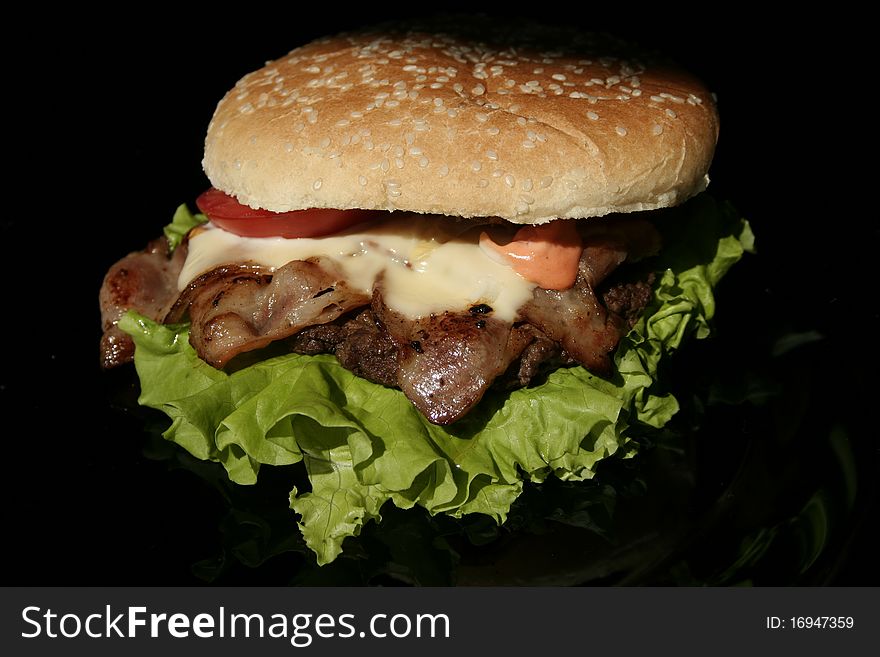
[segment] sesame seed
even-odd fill
[[[485,188],[489,185],[489,181],[485,178],[481,178],[478,183],[479,188]]]
[[[531,149],[535,148],[535,146],[534,142],[526,140],[522,142],[522,147],[527,149]]]
[[[409,148],[408,153],[413,156],[417,156],[422,154],[423,150],[419,147],[414,147],[414,146]]]
[[[617,126],[615,129],[618,135],[622,136],[626,136],[627,132],[627,129],[621,126]]]
[[[656,95],[649,96],[652,101],[657,102],[659,103],[664,101],[664,98],[660,96]]]
[[[599,116],[596,112],[592,111],[587,111],[586,116],[591,120],[598,120]]]
[[[336,127],[344,127],[348,125],[349,125],[350,121],[347,119],[343,118],[336,122]]]
[[[285,147],[285,151],[289,153],[293,151],[293,144],[290,142],[285,142],[284,149]]]
[[[324,149],[328,147],[330,145],[331,141],[329,137],[324,137],[319,143],[320,148]]]
[[[485,88],[482,84],[478,84],[470,90],[475,95],[481,95],[485,93]]]
[[[488,115],[484,113],[480,112],[477,112],[475,116],[476,120],[480,122],[484,122],[488,121]]]
[[[494,150],[487,150],[486,153],[487,158],[493,161],[497,161],[498,159],[498,155],[496,151]]]
[[[464,88],[462,84],[460,83],[455,83],[453,86],[453,90],[457,93],[462,93]]]
[[[482,164],[478,161],[474,160],[471,165],[472,171],[476,172],[480,171]]]
[[[533,188],[533,182],[531,178],[528,178],[524,180],[523,181],[521,185],[523,191],[530,192]],[[532,202],[534,201],[529,201]]]
[[[518,117],[517,122],[517,124],[521,126],[525,126],[527,123],[526,119],[523,117]]]
[[[675,118],[678,116],[677,115],[673,109],[668,108],[665,110],[665,114],[671,118]]]
[[[382,159],[380,166],[383,172],[387,172],[390,168],[390,163],[387,157]]]
[[[423,156],[419,159],[418,163],[419,167],[424,168],[425,168],[429,165],[429,161],[427,157]]]
[[[642,91],[639,89],[637,88],[633,89],[633,90],[631,95],[634,97],[638,97],[642,95]]]
[[[396,157],[394,160],[394,164],[398,169],[402,169],[404,166],[404,161],[401,157]]]
[[[367,179],[364,175],[360,175],[358,179],[359,184],[362,186],[366,186],[367,184]]]
[[[540,184],[541,188],[545,188],[544,189],[548,188],[552,185],[553,181],[553,180],[552,176],[546,176],[541,179]]]
[[[441,107],[444,103],[443,99],[439,97],[435,97],[433,100],[433,104],[437,107]]]
[[[447,165],[443,164],[439,169],[438,172],[441,177],[445,177],[449,173],[449,169]]]
[[[521,201],[516,204],[516,210],[517,214],[523,214],[529,212],[529,205],[526,203]]]
[[[662,134],[663,130],[662,126],[658,124],[654,124],[652,128],[652,134],[654,135],[658,135]]]
[[[314,181],[313,185],[313,189],[317,191],[318,190],[322,187],[323,182],[321,178],[319,178]]]
[[[566,80],[566,76],[565,75],[560,73],[556,73],[551,76],[553,79],[558,81],[562,81]]]
[[[514,188],[515,184],[515,179],[513,175],[509,174],[508,174],[504,176],[504,181],[506,185],[510,188]]]
[[[491,128],[487,128],[486,132],[490,135],[498,135],[500,131],[500,129],[496,127],[489,127]]]
[[[392,153],[395,157],[399,157],[403,156],[404,152],[404,148],[399,145],[397,145],[393,147]]]
[[[512,113],[516,113],[520,110],[520,106],[517,104],[513,104],[509,106],[508,111]]]

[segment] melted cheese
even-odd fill
[[[383,276],[383,294],[389,307],[413,319],[448,310],[461,311],[477,304],[489,304],[499,319],[514,321],[521,306],[532,297],[535,284],[522,277],[507,264],[488,257],[479,246],[480,227],[439,217],[396,213],[388,219],[335,235],[318,238],[250,238],[237,236],[208,224],[190,238],[187,258],[177,283],[181,290],[199,275],[221,265],[249,262],[276,269],[291,261],[320,256],[332,258],[341,268],[349,285],[370,295],[377,278]]]

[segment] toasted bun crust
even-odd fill
[[[207,132],[204,168],[212,184],[252,207],[283,211],[317,207],[401,210],[469,217],[499,217],[518,223],[539,223],[560,217],[577,218],[673,206],[704,189],[718,134],[718,116],[711,94],[691,76],[612,38],[472,19],[439,25],[385,26],[314,41],[244,77],[220,102]]]

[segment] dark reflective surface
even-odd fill
[[[816,117],[792,108],[791,95],[827,73],[821,61],[799,66],[812,46],[778,26],[734,15],[718,17],[730,30],[692,32],[674,18],[632,18],[624,31],[666,49],[704,77],[719,96],[723,128],[712,176],[715,195],[732,200],[754,225],[759,253],[735,266],[720,288],[714,336],[707,342],[689,344],[672,363],[666,378],[683,409],[662,434],[639,436],[645,445],[639,458],[605,464],[595,481],[576,486],[557,482],[527,488],[504,528],[476,515],[459,521],[389,508],[381,524],[370,523],[333,565],[318,569],[302,542],[286,500],[289,489],[304,478],[297,466],[265,470],[254,488],[231,485],[219,465],[198,462],[158,437],[165,419],[136,405],[136,378],[131,370],[103,373],[97,368],[97,289],[112,261],[155,236],[180,202],[193,199],[206,184],[199,167],[204,130],[216,100],[244,73],[306,39],[335,29],[328,16],[298,22],[260,21],[260,30],[241,30],[242,19],[206,18],[198,24],[173,24],[158,18],[103,31],[91,28],[37,44],[46,61],[67,63],[37,108],[45,142],[32,149],[26,205],[3,218],[3,244],[12,251],[13,303],[3,329],[7,356],[0,383],[4,428],[5,542],[8,548],[4,584],[328,584],[773,585],[878,584],[877,498],[876,357],[871,346],[877,327],[876,293],[865,292],[877,232],[864,223],[864,211],[839,200],[850,181],[837,180],[828,143],[808,139]],[[785,63],[786,76],[754,74],[763,58]],[[131,68],[116,74],[105,60],[112,52]],[[365,19],[355,11],[343,19],[345,28]],[[604,30],[621,24],[596,15]],[[62,98],[71,113],[59,123]],[[38,239],[43,251],[22,248]]]

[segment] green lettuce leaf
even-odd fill
[[[492,391],[462,420],[444,428],[429,423],[399,391],[360,380],[330,356],[280,355],[225,374],[200,361],[189,343],[187,325],[160,325],[129,311],[118,324],[136,343],[135,364],[141,383],[140,403],[167,413],[172,423],[163,435],[199,458],[222,462],[232,482],[254,484],[262,466],[304,462],[312,490],[291,490],[290,506],[299,516],[303,537],[322,565],[338,557],[345,537],[357,535],[368,520],[379,520],[382,506],[389,501],[402,509],[420,505],[433,514],[485,514],[502,523],[526,481],[539,482],[551,476],[570,481],[590,479],[601,458],[632,456],[636,444],[629,436],[634,425],[660,428],[679,410],[675,397],[655,382],[660,362],[678,349],[689,336],[707,337],[715,307],[713,289],[725,272],[754,244],[750,228],[731,208],[703,194],[678,209],[661,212],[658,226],[669,246],[656,261],[655,299],[616,351],[617,374],[609,380],[594,376],[580,366],[556,370],[541,384],[507,393]]]
[[[179,246],[183,239],[189,232],[193,228],[204,223],[209,219],[203,214],[193,214],[186,204],[181,204],[176,210],[171,223],[164,228],[164,234],[168,241],[169,250],[173,251]]]

